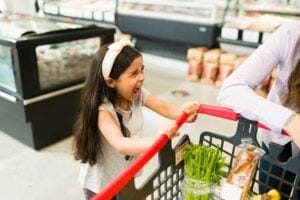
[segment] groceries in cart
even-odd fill
[[[271,195],[265,194],[254,196],[249,193],[253,177],[255,173],[258,162],[264,154],[264,151],[258,147],[253,145],[251,138],[243,138],[241,143],[237,148],[237,152],[233,162],[233,165],[228,175],[226,169],[228,163],[226,163],[225,158],[218,147],[191,144],[184,149],[183,154],[184,164],[185,162],[184,169],[185,174],[182,187],[183,196],[185,200],[210,200],[214,199],[235,200],[244,200],[262,197],[261,199],[270,200],[279,200],[275,198],[271,198]],[[271,190],[269,194],[274,194],[276,190]],[[277,191],[279,197],[280,200],[280,195]]]

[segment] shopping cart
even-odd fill
[[[108,200],[117,195],[117,199],[126,200],[142,200],[146,199],[165,200],[177,200],[182,199],[181,184],[184,177],[184,163],[181,156],[181,153],[185,146],[191,142],[187,135],[183,136],[174,148],[172,148],[171,142],[166,135],[162,135],[153,145],[130,164],[124,171],[93,198],[93,200]],[[262,191],[267,191],[271,189],[267,184],[271,181],[276,183],[276,189],[281,192],[282,199],[300,200],[300,154],[286,161],[281,159],[284,147],[277,144],[271,143],[269,146],[270,154],[265,154],[260,162],[264,161],[269,163],[267,168],[263,169],[258,166],[250,189],[254,194],[258,193],[258,188]],[[242,138],[251,138],[254,145],[259,146],[257,139],[257,131],[258,127],[268,129],[265,125],[249,120],[243,117],[229,109],[221,107],[205,105],[200,105],[198,111],[200,113],[210,115],[235,121],[238,121],[236,132],[233,136],[229,137],[210,132],[204,132],[200,134],[199,144],[217,147],[218,146],[226,158],[228,164],[227,171],[231,169],[233,163],[233,159],[237,149],[236,147],[240,144]],[[140,188],[136,188],[133,178],[140,170],[157,152],[158,154],[158,168],[146,182]],[[187,115],[183,113],[176,121],[179,128],[186,120]],[[280,167],[284,170],[278,175],[273,175],[272,172],[276,167]],[[264,181],[259,180],[257,172],[259,172],[260,176],[264,177]],[[290,180],[286,180],[288,175]]]

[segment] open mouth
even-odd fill
[[[139,94],[140,90],[140,87],[137,87],[133,89],[133,94]]]

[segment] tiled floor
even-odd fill
[[[79,163],[73,160],[71,147],[72,141],[72,137],[56,143],[39,151],[33,150],[0,131],[0,199],[7,200],[19,200],[23,199],[34,200],[42,199],[53,200],[67,199],[78,200],[84,199],[81,188],[77,180],[79,169]],[[181,104],[189,100],[197,100],[203,103],[216,105],[216,96],[218,92],[217,88],[197,83],[192,83],[186,80],[187,63],[168,59],[163,59],[159,57],[150,55],[144,55],[146,77],[145,86],[153,93],[166,100],[177,104]],[[199,134],[205,130],[210,130],[221,134],[230,135],[233,131],[235,127],[235,123],[213,117],[203,116],[199,116],[198,120],[192,124],[187,124],[182,127],[181,133],[188,133],[193,141],[198,143]],[[151,111],[145,109],[144,118],[144,134],[154,134],[158,126],[162,123],[164,119],[158,116]],[[183,91],[188,93],[187,97],[179,95],[178,91]],[[142,177],[147,175],[148,171],[145,169]],[[174,142],[179,139],[175,139]]]

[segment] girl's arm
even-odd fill
[[[291,45],[297,40],[296,35],[294,30],[297,25],[287,24],[288,25],[283,25],[274,32],[271,37],[252,54],[246,61],[225,80],[218,96],[218,101],[222,104],[233,109],[237,112],[250,119],[258,121],[270,127],[273,132],[281,132],[284,124],[293,113],[293,111],[282,106],[269,101],[255,93],[254,90],[272,71],[279,64],[281,64],[287,60],[287,56],[292,49]],[[282,70],[289,70],[287,69],[279,69]]]
[[[170,119],[175,119],[181,114],[183,110],[178,106],[167,102],[159,98],[152,94],[149,94],[149,95],[145,103],[145,106],[157,113],[158,113],[163,116]]]
[[[165,101],[155,96],[156,95],[149,94],[149,95],[145,103],[145,106],[154,111],[167,118],[171,119],[175,119],[177,118],[184,112],[189,115],[187,121],[190,122],[196,119],[197,115],[197,110],[199,106],[199,103],[195,101],[188,102],[182,105],[181,107]]]
[[[108,111],[100,110],[98,116],[98,126],[104,136],[109,143],[120,153],[127,155],[137,155],[141,153],[151,146],[157,138],[144,137],[146,138],[132,138],[124,137],[121,131],[113,117]],[[172,138],[178,135],[177,128],[175,122],[173,122],[159,129],[157,134],[159,135],[165,133],[166,133],[169,138]]]

